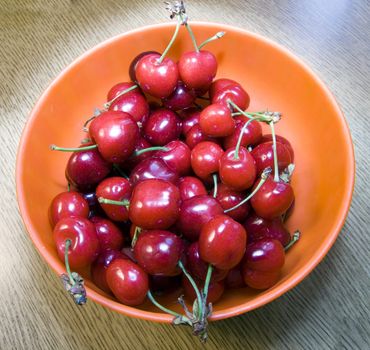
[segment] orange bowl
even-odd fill
[[[337,237],[344,222],[350,205],[354,182],[354,153],[348,126],[335,100],[327,88],[304,63],[285,49],[262,37],[230,26],[195,22],[192,26],[199,43],[221,30],[228,32],[225,37],[208,45],[207,49],[214,53],[219,62],[218,77],[227,77],[239,81],[251,96],[250,110],[275,110],[283,112],[283,119],[276,125],[277,132],[291,140],[296,156],[296,168],[292,183],[296,194],[295,208],[286,225],[292,231],[299,228],[303,234],[299,243],[288,252],[281,279],[274,287],[258,293],[247,288],[227,291],[221,300],[214,305],[212,320],[224,319],[250,311],[275,299],[302,281],[325,256]],[[59,274],[64,273],[64,267],[57,254],[48,220],[48,206],[54,196],[67,188],[64,172],[69,154],[52,152],[49,148],[50,144],[76,146],[85,135],[81,132],[83,121],[92,114],[94,108],[103,104],[108,90],[116,83],[128,80],[128,67],[132,58],[142,51],[152,50],[163,51],[174,30],[174,24],[163,24],[142,28],[120,35],[101,44],[81,56],[59,75],[41,97],[34,108],[22,135],[17,157],[16,180],[19,206],[25,225],[34,244],[53,270]],[[136,308],[122,305],[94,285],[86,272],[85,276],[88,298],[125,315],[160,322],[170,322],[172,317],[161,312],[148,302]],[[183,28],[176,42],[170,52],[170,56],[177,59],[182,52],[192,48],[191,40]],[[159,300],[166,306],[179,311],[174,298],[169,296]]]

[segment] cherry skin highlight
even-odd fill
[[[101,250],[105,250],[109,249],[114,250],[119,250],[123,247],[124,241],[124,237],[122,233],[118,227],[114,223],[107,219],[96,216],[89,219],[95,226],[96,231],[99,242],[100,248]]]
[[[213,103],[202,110],[200,115],[199,124],[201,128],[202,132],[208,136],[215,137],[225,137],[231,135],[235,130],[235,123],[231,115],[230,109],[228,107],[218,103]]]

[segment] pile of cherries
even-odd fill
[[[262,112],[246,112],[250,102],[250,96],[238,82],[225,78],[214,80],[217,72],[217,59],[212,53],[201,48],[209,42],[221,37],[224,33],[219,33],[197,46],[181,1],[169,6],[173,15],[178,21],[173,38],[163,54],[151,51],[142,53],[133,59],[129,69],[131,81],[117,84],[109,90],[104,108],[86,122],[87,137],[78,148],[69,149],[52,146],[54,150],[73,151],[68,161],[65,172],[69,190],[56,195],[50,206],[50,218],[57,250],[61,260],[66,264],[67,274],[62,276],[65,286],[79,305],[86,301],[82,278],[75,271],[91,266],[91,279],[103,292],[112,293],[122,303],[133,306],[143,303],[147,297],[158,307],[174,316],[174,324],[186,323],[193,327],[194,333],[206,338],[207,317],[211,314],[211,304],[218,301],[226,288],[239,288],[247,286],[256,289],[270,288],[278,281],[285,258],[285,251],[297,238],[292,239],[283,222],[283,217],[294,201],[293,189],[289,183],[291,165],[294,160],[294,152],[288,140],[274,133],[274,124],[280,120],[280,113]],[[180,296],[179,301],[184,308],[183,316],[158,304],[154,296],[182,287],[188,301],[194,302],[192,312],[187,308],[184,299]],[[194,44],[194,50],[182,54],[178,63],[166,56],[182,24],[187,28]],[[271,126],[271,134],[262,135],[261,122]]]

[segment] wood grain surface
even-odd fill
[[[309,277],[293,290],[267,306],[236,318],[213,323],[210,328],[211,338],[204,347],[186,329],[136,320],[119,315],[91,302],[83,308],[75,308],[62,289],[59,280],[37,253],[24,228],[16,204],[14,175],[17,145],[32,106],[51,81],[74,59],[91,47],[112,36],[140,26],[168,21],[161,1],[90,0],[0,0],[0,172],[1,176],[0,245],[0,349],[199,349],[370,349],[370,194],[369,177],[370,127],[370,0],[248,0],[188,1],[188,12],[194,20],[214,21],[235,25],[266,36],[290,49],[305,61],[328,84],[346,115],[354,139],[357,165],[357,181],[351,209],[346,223],[336,243],[328,255]]]

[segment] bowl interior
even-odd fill
[[[240,314],[269,302],[294,286],[308,274],[320,261],[333,243],[343,224],[350,202],[353,187],[354,167],[352,144],[347,126],[336,103],[330,93],[305,65],[285,50],[265,39],[242,30],[223,25],[200,23],[193,23],[193,29],[199,42],[221,30],[228,32],[224,38],[208,45],[207,49],[215,54],[219,62],[218,77],[227,77],[239,81],[251,96],[250,110],[271,110],[283,112],[283,118],[276,127],[277,133],[287,137],[293,145],[296,156],[296,169],[292,182],[296,197],[295,208],[287,223],[288,228],[292,231],[298,228],[303,232],[300,242],[288,253],[281,279],[273,288],[260,292],[244,289],[227,291],[221,301],[214,305],[213,319],[220,319]],[[20,210],[28,231],[37,248],[52,268],[59,274],[65,270],[57,256],[47,216],[49,203],[56,194],[66,189],[64,171],[69,154],[49,151],[49,144],[76,146],[85,135],[82,131],[83,120],[92,115],[94,108],[102,106],[109,88],[118,82],[128,81],[128,66],[135,55],[143,51],[152,50],[163,51],[174,30],[173,23],[148,27],[124,34],[100,45],[78,59],[57,78],[39,100],[24,131],[19,150],[17,164],[17,187]],[[86,271],[86,284],[90,298],[121,313],[137,317],[159,321],[169,322],[172,318],[147,303],[135,309],[118,303],[91,283]],[[183,28],[179,37],[169,54],[177,60],[181,52],[192,49],[191,42]],[[159,300],[172,309],[178,309],[175,298],[170,296]]]

